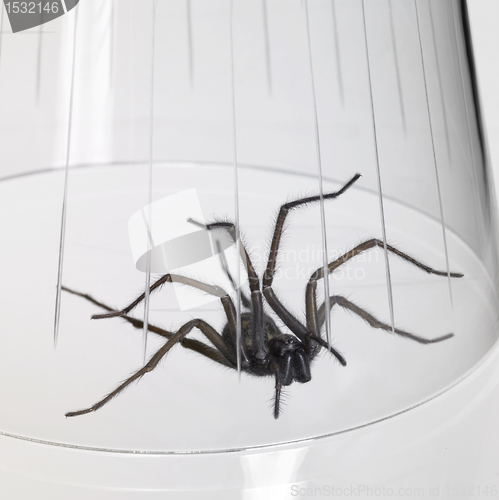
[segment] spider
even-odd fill
[[[320,196],[311,196],[286,203],[281,206],[276,221],[267,264],[263,277],[259,277],[243,244],[242,253],[245,259],[251,297],[241,293],[241,302],[244,309],[241,315],[241,347],[240,352],[241,370],[253,375],[275,377],[275,387],[273,415],[277,420],[281,411],[281,389],[295,382],[304,383],[311,381],[311,363],[322,348],[327,349],[345,367],[346,362],[343,356],[325,341],[321,334],[325,319],[325,303],[317,307],[316,289],[318,281],[324,278],[324,268],[320,267],[311,276],[306,287],[305,299],[306,305],[305,322],[301,321],[282,304],[272,287],[277,265],[277,258],[286,219],[291,210],[320,201]],[[152,284],[149,291],[153,292],[166,283],[177,282],[196,288],[219,298],[228,321],[220,334],[203,319],[193,319],[187,322],[174,333],[152,325],[148,325],[149,330],[167,339],[166,343],[152,356],[148,362],[114,390],[91,407],[66,413],[66,417],[72,417],[96,411],[118,395],[129,385],[154,369],[171,348],[177,343],[231,369],[237,369],[236,311],[232,298],[221,287],[204,283],[191,278],[172,274],[165,274]],[[104,314],[92,315],[92,319],[121,317],[137,328],[143,328],[143,322],[128,315],[145,297],[145,292],[122,310],[117,311],[85,294],[63,287],[65,291],[78,295],[108,311]],[[333,295],[330,299],[329,308],[337,305],[358,315],[372,327],[390,332],[393,327],[378,320],[372,315],[343,296]],[[356,246],[329,264],[328,269],[329,274],[357,255],[375,247],[385,248],[382,240],[370,239]],[[387,250],[430,274],[447,277],[447,272],[435,270],[388,244]],[[451,333],[429,340],[395,327],[395,334],[423,344],[429,344],[443,341],[452,337]],[[205,225],[189,220],[209,231],[220,229],[227,230],[235,242],[235,225],[230,222],[215,222]],[[361,176],[357,173],[338,191],[323,195],[323,200],[332,200],[346,192]],[[288,329],[288,333],[282,332],[271,317],[263,311],[265,301]],[[195,327],[208,339],[212,346],[187,336]],[[461,273],[449,273],[452,278],[463,277]],[[233,281],[225,263],[225,270],[230,280]]]

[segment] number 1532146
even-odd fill
[[[12,2],[6,2],[5,5],[8,14],[26,13],[27,14],[41,14],[46,13],[55,14],[59,12],[60,7],[59,2],[30,2],[14,1]]]

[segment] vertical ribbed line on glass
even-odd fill
[[[324,293],[325,303],[324,301],[326,339],[329,349],[331,345],[330,303],[329,286],[329,277],[326,223],[324,205],[323,180],[320,141],[320,134],[318,120],[318,114],[315,87],[310,32],[308,6],[308,0],[305,0],[305,15],[308,55],[309,61],[309,68],[313,103],[314,123],[315,144],[316,148],[316,155],[319,183],[319,188],[322,244],[323,256],[323,273]]]
[[[266,72],[269,95],[272,95],[272,81],[271,64],[270,41],[268,22],[268,13],[267,0],[262,0],[262,19],[264,40],[265,58]]]
[[[454,38],[458,54],[458,60],[461,88],[465,110],[467,131],[468,133],[469,147],[473,168],[473,180],[474,184],[473,197],[476,205],[478,205],[479,213],[475,212],[477,223],[479,230],[480,244],[483,249],[485,242],[484,228],[483,226],[484,216],[483,209],[480,197],[479,185],[477,175],[477,166],[475,153],[474,151],[470,124],[471,118],[466,95],[463,71],[462,60],[466,57],[462,54],[461,45],[458,39],[458,35],[457,18],[454,6],[454,2],[451,1],[451,5],[454,31]]]
[[[153,149],[154,129],[153,125],[154,111],[154,87],[155,65],[155,38],[156,16],[156,6],[157,0],[152,0],[152,23],[151,46],[151,70],[150,93],[149,128],[149,159],[148,172],[149,176],[148,181],[148,227],[152,234],[152,224],[151,220],[152,202],[153,166]],[[149,306],[150,302],[151,251],[148,251],[146,261],[146,275],[145,284],[144,307],[143,340],[143,361],[146,362],[148,333]],[[152,250],[152,241],[150,243]]]
[[[374,141],[378,194],[383,242],[385,261],[385,269],[389,307],[392,331],[395,332],[394,323],[394,312],[391,276],[387,246],[386,227],[381,177],[379,154],[378,148],[377,133],[373,94],[370,59],[369,52],[369,47],[367,35],[367,27],[365,11],[365,2],[362,0],[362,9],[365,43],[369,91],[372,116],[372,124]]]
[[[188,50],[189,72],[189,81],[192,89],[193,83],[194,74],[193,59],[193,47],[192,24],[191,0],[186,0],[186,10],[187,46]]]
[[[233,152],[234,180],[234,194],[235,226],[236,250],[237,255],[236,278],[236,292],[237,296],[236,313],[236,340],[237,362],[237,367],[239,378],[241,374],[241,291],[240,289],[241,281],[239,260],[241,253],[241,249],[239,225],[239,195],[238,172],[237,142],[236,125],[236,110],[235,87],[234,49],[233,30],[234,11],[233,6],[234,0],[230,0],[230,15],[229,19],[230,33],[230,62],[231,94],[232,126]]]
[[[66,152],[63,199],[61,215],[61,225],[59,245],[59,253],[58,270],[56,292],[55,310],[54,321],[54,346],[57,346],[60,318],[61,295],[64,254],[66,226],[67,200],[69,173],[69,163],[71,147],[73,111],[74,91],[74,83],[76,60],[76,45],[77,39],[78,17],[79,8],[75,8],[74,25],[72,60],[70,91],[68,120]]]
[[[438,164],[436,154],[432,121],[427,84],[426,72],[424,58],[419,17],[419,12],[417,4],[417,0],[414,1],[416,16],[417,27],[420,49],[424,87],[426,99],[427,111],[431,142],[435,175],[438,198],[442,230],[443,241],[448,281],[449,292],[451,307],[453,307],[453,301],[452,288],[450,276],[450,270],[446,232],[444,214],[438,168]]]
[[[131,81],[128,82],[129,90],[130,116],[130,129],[129,127],[130,140],[128,141],[130,160],[132,163],[134,160],[134,153],[135,119],[134,121],[135,107],[135,103],[133,87]],[[132,54],[133,40],[133,30],[134,26],[133,7],[133,3],[129,1],[129,16],[128,21],[130,29],[128,39],[128,49],[127,51],[128,55],[129,75],[135,75]]]
[[[111,11],[110,18],[111,16],[110,30],[109,37],[110,35],[109,48],[109,87],[111,91],[113,88],[113,81],[114,59],[115,25],[115,15],[116,9],[115,4],[115,0],[111,0]]]
[[[38,44],[37,49],[37,58],[36,81],[36,99],[37,105],[39,102],[40,93],[41,77],[41,66],[42,52],[43,30],[43,24],[41,24],[39,28]]]
[[[405,110],[401,80],[399,60],[398,58],[397,43],[395,33],[393,15],[393,9],[392,0],[388,0],[389,4],[390,27],[391,39],[393,48],[394,66],[395,64],[397,86],[401,116],[402,120],[402,125],[404,133],[404,136],[407,136],[407,130]]]
[[[332,17],[333,31],[335,50],[336,63],[338,78],[339,91],[340,95],[340,99],[342,107],[344,107],[344,88],[342,67],[341,63],[340,42],[339,38],[337,16],[336,9],[335,0],[331,0],[331,9]]]
[[[450,161],[452,157],[450,142],[448,120],[448,116],[447,109],[445,101],[445,94],[443,88],[441,71],[440,70],[440,63],[436,41],[435,28],[434,24],[433,15],[432,2],[428,2],[432,36],[433,46],[436,63],[437,74],[439,86],[440,98],[442,106],[442,109],[444,120],[445,133],[447,149],[448,156]],[[450,163],[451,167],[453,165]]]

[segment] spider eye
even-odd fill
[[[287,334],[282,334],[271,339],[268,344],[269,349],[270,353],[276,356],[283,356],[287,352],[295,351],[301,348],[302,346],[301,342],[295,337],[291,335]]]
[[[261,350],[260,350],[256,352],[255,355],[256,358],[261,361],[265,359],[267,355],[265,351]]]

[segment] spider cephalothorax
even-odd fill
[[[267,265],[262,279],[257,273],[244,246],[242,254],[245,260],[250,292],[250,297],[241,292],[241,303],[245,310],[240,316],[241,341],[237,343],[237,313],[231,296],[221,287],[204,283],[188,277],[172,274],[165,274],[149,287],[151,293],[166,283],[178,282],[198,289],[219,298],[227,318],[227,323],[221,334],[201,318],[190,320],[173,333],[153,325],[148,325],[148,330],[167,339],[166,343],[154,354],[146,365],[135,373],[108,395],[93,406],[86,409],[67,413],[66,416],[76,416],[95,411],[103,406],[130,384],[155,368],[168,351],[177,343],[229,368],[237,369],[239,357],[242,371],[258,376],[272,376],[275,380],[274,417],[278,418],[280,411],[281,388],[296,382],[305,383],[311,380],[310,364],[322,348],[328,349],[344,367],[346,362],[342,355],[327,343],[322,336],[326,312],[325,303],[317,307],[316,289],[318,281],[324,278],[324,268],[317,269],[310,278],[305,292],[306,308],[305,321],[301,321],[281,303],[272,287],[280,244],[286,218],[290,210],[321,200],[318,195],[289,202],[281,206],[275,225]],[[374,328],[382,329],[424,344],[439,342],[451,338],[453,333],[432,339],[426,339],[381,322],[369,313],[344,297],[332,295],[329,299],[329,310],[336,305],[349,310],[363,319]],[[357,255],[377,246],[386,249],[428,273],[443,276],[449,274],[429,267],[390,245],[385,245],[380,239],[370,239],[358,245],[329,264],[328,269],[329,274]],[[104,314],[94,315],[93,319],[122,317],[137,328],[143,328],[143,322],[127,314],[146,298],[144,293],[122,310],[117,311],[87,295],[62,287],[67,291],[83,297],[108,311]],[[204,225],[190,220],[208,231],[219,229],[227,230],[236,242],[235,224],[225,221]],[[361,177],[358,173],[338,191],[323,195],[324,200],[334,199],[346,191]],[[264,301],[268,305],[289,331],[289,333],[281,331],[270,316],[264,312]],[[211,345],[186,337],[195,327],[207,338]],[[450,277],[463,277],[458,273],[449,273]],[[227,276],[233,281],[226,267]]]

